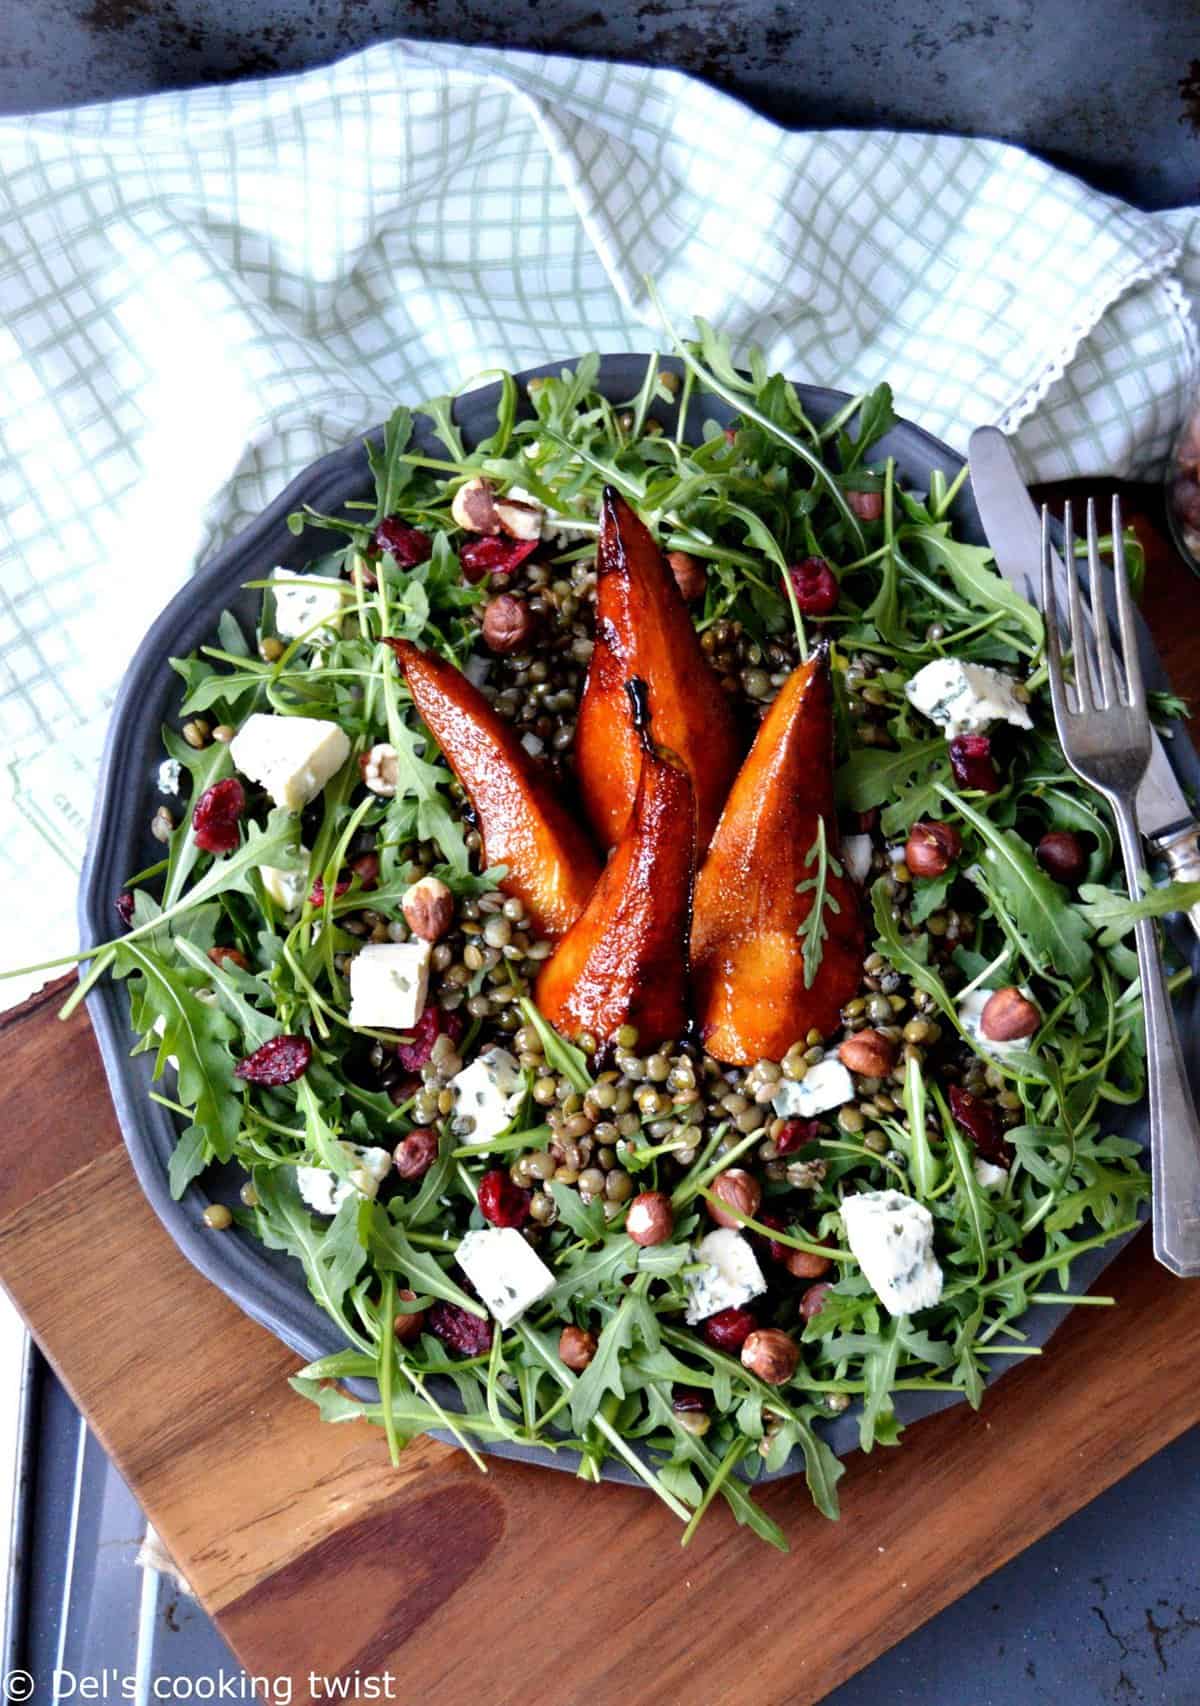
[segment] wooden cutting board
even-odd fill
[[[566,1475],[497,1462],[482,1477],[463,1455],[428,1440],[415,1443],[392,1471],[382,1436],[362,1423],[328,1427],[284,1383],[297,1361],[186,1265],[144,1201],[125,1155],[91,1032],[83,1014],[60,1026],[54,990],[0,1019],[0,1079],[6,1090],[0,1145],[0,1277],[184,1572],[251,1674],[292,1679],[297,1700],[328,1697],[323,1678],[375,1676],[379,1697],[452,1706],[622,1706],[695,1700],[706,1706],[807,1706],[1200,1419],[1200,1288],[1168,1278],[1141,1234],[1101,1280],[1119,1309],[1077,1309],[1044,1354],[1006,1376],[978,1416],[960,1408],[912,1427],[901,1449],[850,1459],[839,1526],[817,1516],[801,1484],[774,1484],[761,1497],[793,1543],[785,1558],[736,1528],[724,1508],[714,1510],[686,1552],[672,1520],[649,1494],[623,1487],[587,1488]],[[1154,531],[1149,613],[1178,689],[1200,695],[1200,659],[1192,642],[1200,589]]]

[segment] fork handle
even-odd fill
[[[1180,1277],[1200,1277],[1200,1126],[1185,1069],[1153,920],[1142,918],[1134,926],[1146,1031],[1152,1184],[1153,1250],[1158,1261]],[[1130,894],[1140,894],[1139,874],[1145,861],[1131,800],[1110,795]]]

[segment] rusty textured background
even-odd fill
[[[989,0],[954,8],[936,0],[877,0],[872,6],[817,0],[625,0],[602,7],[597,0],[197,0],[0,0],[0,112],[34,111],[156,89],[302,69],[397,35],[623,58],[678,67],[711,80],[788,126],[878,125],[987,134],[1024,144],[1144,206],[1200,202],[1200,6],[1193,0]]]

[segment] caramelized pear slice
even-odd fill
[[[690,616],[672,573],[649,531],[621,497],[608,487],[603,494],[597,564],[595,643],[577,720],[574,754],[583,802],[599,843],[613,847],[629,818],[642,765],[642,745],[629,717],[624,684],[635,676],[646,683],[653,714],[655,740],[678,758],[688,772],[696,796],[698,845],[702,854],[714,829],[739,762],[741,750],[732,709],[704,655]]]
[[[841,1006],[855,995],[861,979],[864,935],[857,890],[847,876],[836,874],[837,829],[834,811],[832,686],[826,652],[820,651],[793,672],[776,698],[736,779],[697,880],[691,946],[694,1012],[705,1047],[716,1059],[732,1065],[779,1059],[812,1029],[826,1036],[837,1027]],[[819,892],[821,824],[827,852],[821,941],[803,931]],[[806,978],[805,935],[811,944]]]
[[[586,908],[541,971],[535,988],[536,1005],[555,1028],[573,1038],[590,1032],[599,1042],[610,1040],[624,1024],[636,1027],[641,1048],[682,1036],[687,1023],[688,976],[687,961],[696,850],[694,795],[686,769],[650,739],[641,682],[628,683],[642,759],[632,812]]]
[[[509,725],[498,717],[475,686],[453,665],[405,640],[389,639],[418,711],[467,794],[476,815],[484,866],[505,865],[508,872],[499,885],[504,892],[522,899],[536,934],[557,941],[580,915],[600,875],[600,860],[583,830],[579,829]]]

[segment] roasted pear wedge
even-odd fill
[[[498,886],[524,901],[533,930],[552,941],[562,937],[582,912],[600,875],[600,861],[588,838],[556,796],[511,727],[502,721],[463,673],[443,659],[404,640],[389,639],[418,710],[466,792],[474,810],[486,865],[506,865],[508,873]]]
[[[683,1036],[688,1021],[688,949],[696,855],[695,808],[692,785],[683,766],[650,738],[644,683],[630,681],[626,709],[643,755],[632,810],[608,863],[586,907],[539,974],[535,991],[537,1006],[553,1026],[570,1037],[592,1034],[598,1042],[609,1041],[624,1024],[637,1027],[640,1048]]]
[[[855,994],[861,978],[864,931],[855,884],[836,872],[837,828],[834,811],[832,686],[827,655],[823,649],[794,671],[780,690],[736,779],[697,879],[691,948],[694,1013],[705,1048],[717,1059],[732,1065],[779,1059],[813,1028],[826,1036],[837,1027],[841,1006]],[[804,929],[817,897],[823,872],[825,898],[820,921],[825,933],[818,944],[811,935],[807,978]],[[822,825],[827,857],[820,856]]]
[[[603,495],[597,563],[595,643],[577,719],[574,753],[582,800],[598,841],[606,848],[615,845],[629,817],[641,772],[643,747],[630,719],[624,684],[635,676],[646,682],[657,741],[680,760],[691,778],[696,797],[698,845],[703,853],[717,821],[742,754],[733,713],[705,657],[686,605],[654,539],[623,498],[607,487]]]

